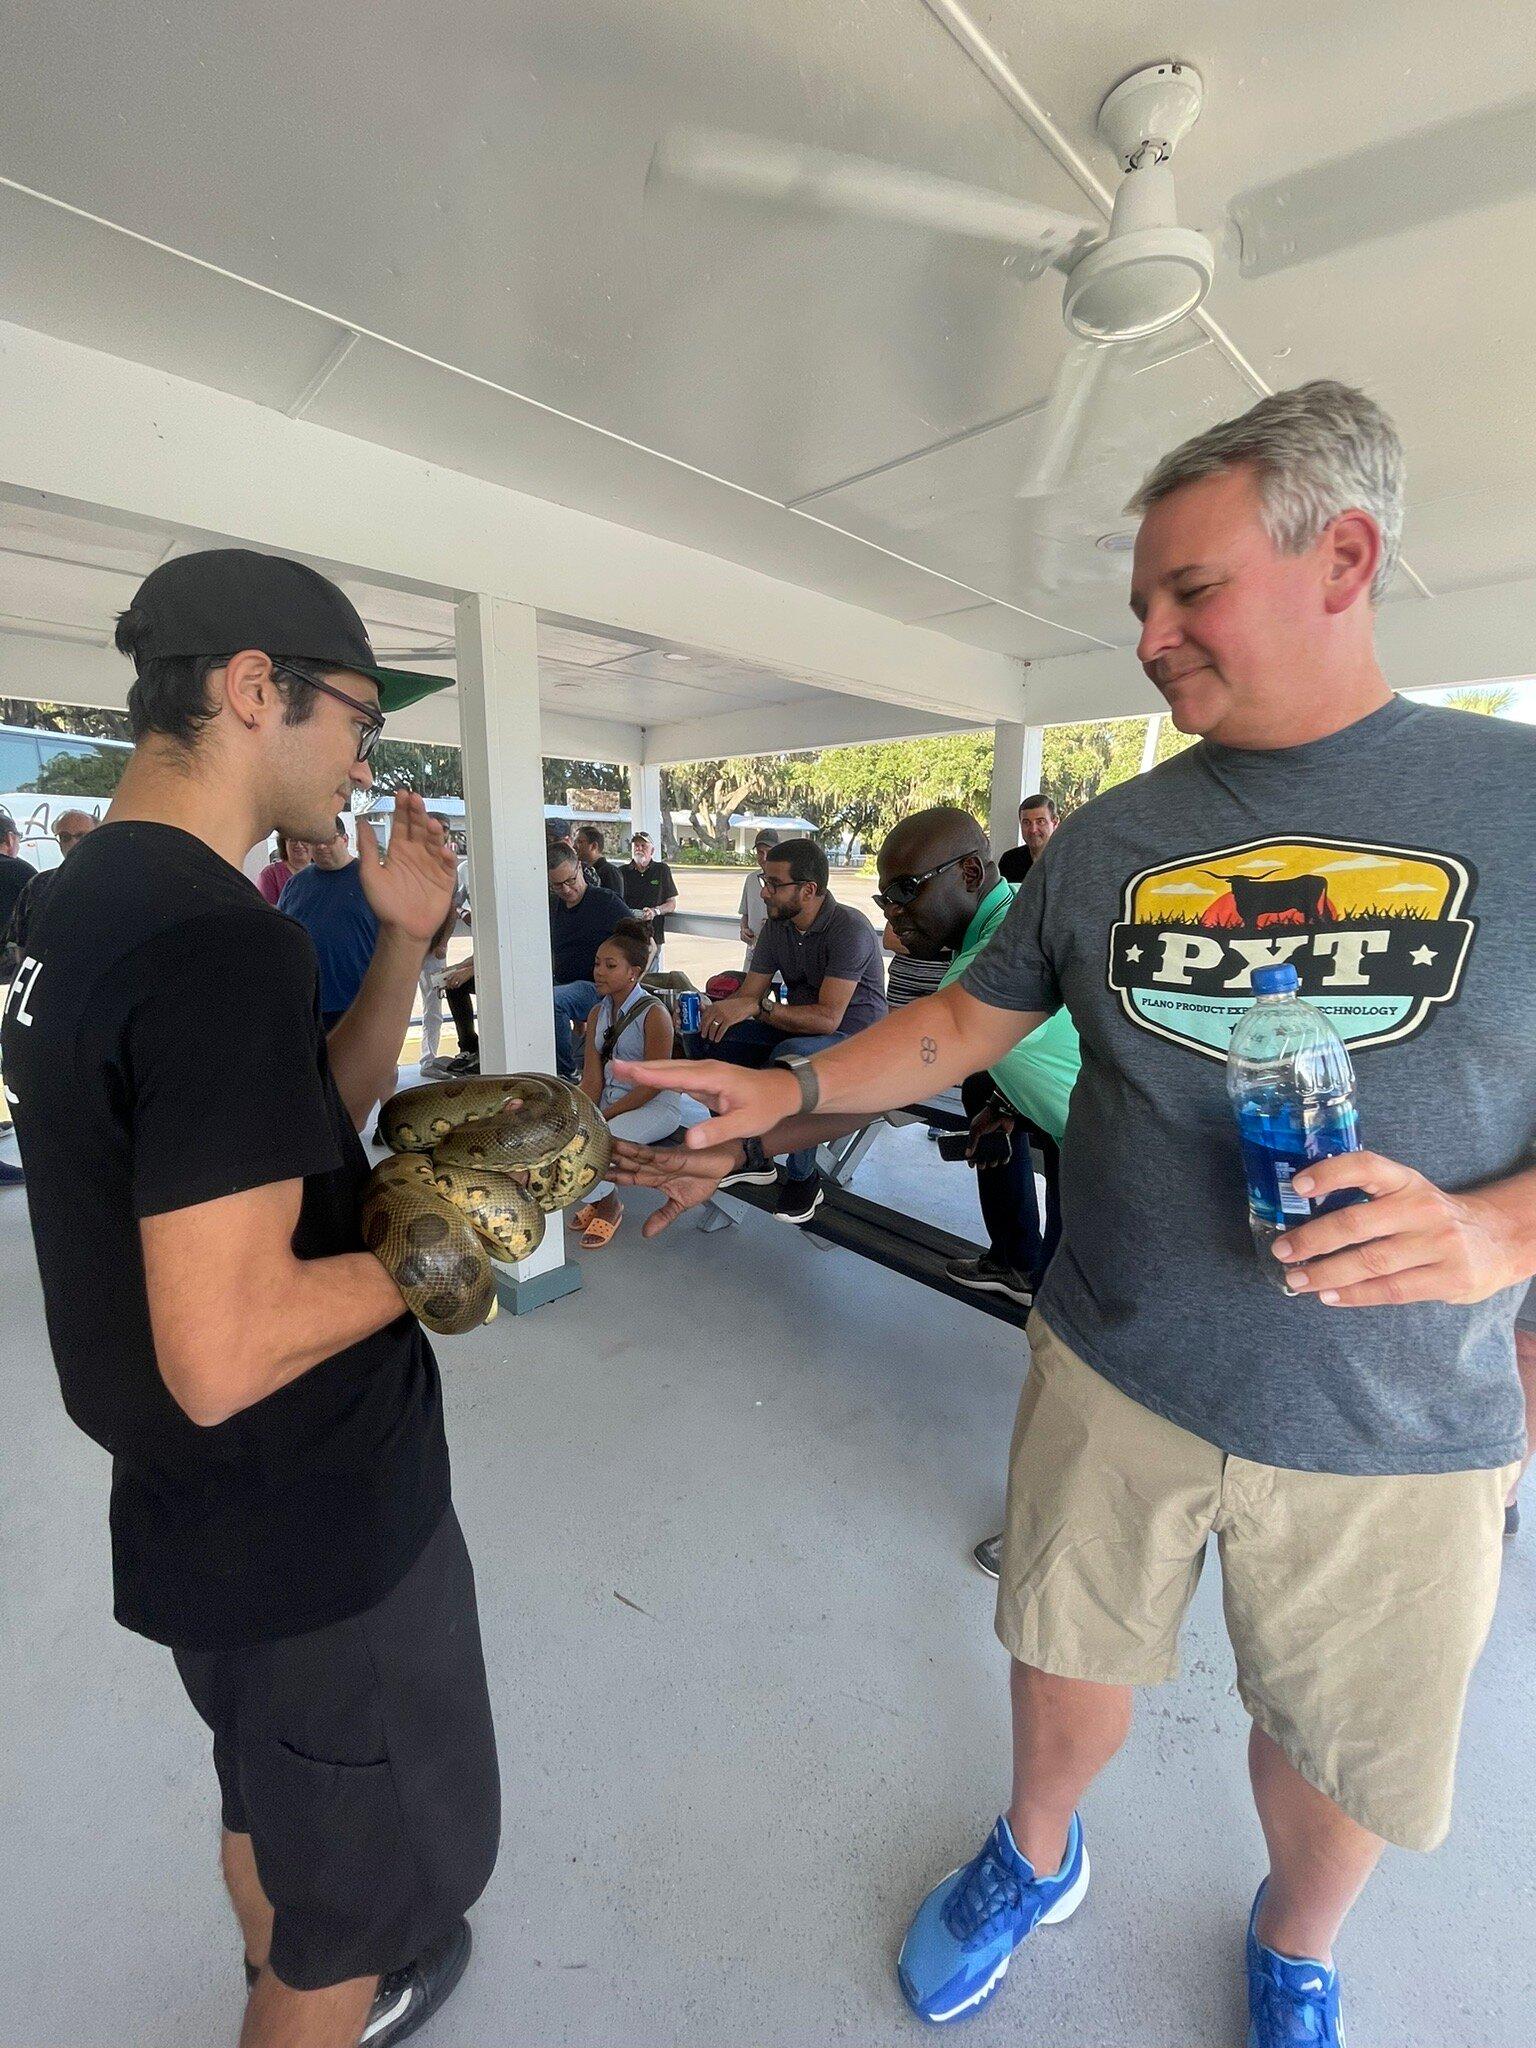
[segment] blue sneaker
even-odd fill
[[[1062,1868],[1053,1876],[1037,1879],[1029,1861],[1019,1854],[1006,1817],[1000,1817],[978,1856],[943,1880],[925,1899],[909,1928],[898,1959],[899,1980],[908,2005],[919,2018],[934,2025],[972,2015],[988,2001],[1005,1976],[1013,1953],[1037,1925],[1064,1922],[1081,1902],[1089,1885],[1089,1862],[1078,1817],[1072,1816]]]
[[[1346,2048],[1337,1969],[1317,1962],[1285,1956],[1261,1944],[1256,1934],[1256,1922],[1265,1887],[1261,1885],[1252,1908],[1246,1942],[1246,1960],[1250,2018],[1247,2048],[1327,2048]]]

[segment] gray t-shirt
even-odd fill
[[[1511,1337],[1520,1286],[1473,1306],[1432,1304],[1346,1309],[1280,1295],[1258,1272],[1234,1121],[1225,1093],[1224,1050],[1255,965],[1288,959],[1351,1048],[1363,1145],[1458,1191],[1511,1175],[1536,1159],[1536,942],[1536,728],[1396,699],[1340,733],[1296,748],[1254,753],[1202,743],[1100,798],[1064,822],[1033,867],[1000,933],[962,979],[969,994],[1001,1009],[1071,1009],[1084,1055],[1062,1147],[1063,1238],[1039,1301],[1044,1320],[1106,1378],[1135,1400],[1235,1455],[1267,1464],[1343,1474],[1425,1473],[1501,1466],[1521,1454],[1524,1426]]]
[[[782,975],[791,1005],[814,1004],[825,979],[851,980],[856,984],[840,1028],[844,1034],[853,1034],[886,1017],[882,942],[867,918],[827,895],[815,920],[803,934],[788,920],[769,918],[756,939],[749,972]]]

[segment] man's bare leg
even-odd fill
[[[1251,1782],[1270,1857],[1270,1875],[1256,1930],[1261,1943],[1281,1954],[1331,1964],[1333,1943],[1347,1914],[1374,1869],[1386,1844],[1359,1825],[1294,1769],[1277,1745],[1255,1725],[1250,1734],[1249,1761]]]
[[[281,1982],[265,1967],[248,2000],[238,2048],[357,2048],[379,1980],[375,1975],[314,1991],[296,1991]]]
[[[1013,1659],[1010,1673],[1014,1764],[1013,1791],[1007,1817],[1016,1845],[1039,1877],[1054,1875],[1063,1861],[1071,1816],[1089,1785],[1122,1746],[1131,1725],[1132,1697],[1131,1688],[1052,1676]]]
[[[259,1969],[265,1966],[270,1951],[273,1923],[273,1909],[263,1890],[257,1870],[249,1834],[238,1834],[225,1829],[221,1841],[221,1861],[226,1885],[243,1934],[247,1960]]]

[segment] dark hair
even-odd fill
[[[619,922],[601,943],[612,943],[630,965],[643,971],[650,959],[651,943],[646,926],[639,919],[624,919]]]
[[[604,835],[600,829],[590,824],[584,824],[577,828],[574,836],[577,842],[586,841],[600,857],[605,851]]]
[[[217,707],[209,702],[206,689],[207,678],[228,661],[228,655],[186,656],[148,656],[141,660],[139,650],[151,626],[143,613],[132,607],[119,615],[114,634],[115,648],[135,662],[136,678],[126,695],[131,736],[136,743],[153,734],[161,734],[188,748],[196,745],[203,726],[217,714]],[[275,685],[284,702],[284,724],[303,724],[312,714],[317,694],[307,682],[284,673],[274,675]]]
[[[761,828],[755,836],[753,842],[754,849],[763,846],[775,846],[779,844],[780,836],[777,830],[773,828]]]
[[[798,884],[812,883],[822,892],[826,891],[829,874],[827,857],[821,848],[808,838],[793,838],[776,843],[771,856],[771,864],[788,866],[791,880]]]
[[[15,836],[19,837],[18,829],[14,819],[7,810],[0,809],[0,841]]]
[[[1043,793],[1035,793],[1024,798],[1019,807],[1021,812],[1030,809],[1043,808],[1054,821],[1057,816],[1056,807],[1052,799]]]
[[[575,850],[568,842],[561,840],[552,840],[546,842],[546,854],[547,872],[552,873],[564,865],[573,865],[580,871],[581,863]]]

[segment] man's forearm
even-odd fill
[[[796,1036],[828,1035],[841,1029],[845,1011],[820,1004],[765,1004],[757,1012],[763,1020],[785,1035]]]
[[[387,928],[380,931],[370,966],[355,1000],[328,1038],[329,1061],[338,1089],[355,1125],[360,1128],[391,1083],[410,1017],[425,950],[424,943]]]
[[[812,1063],[819,1088],[818,1111],[825,1114],[861,1111],[870,1114],[901,1107],[943,1091],[971,1073],[992,1065],[1045,1019],[1045,1011],[1007,1012],[979,1002],[955,985],[907,1005],[872,1026],[813,1056]]]

